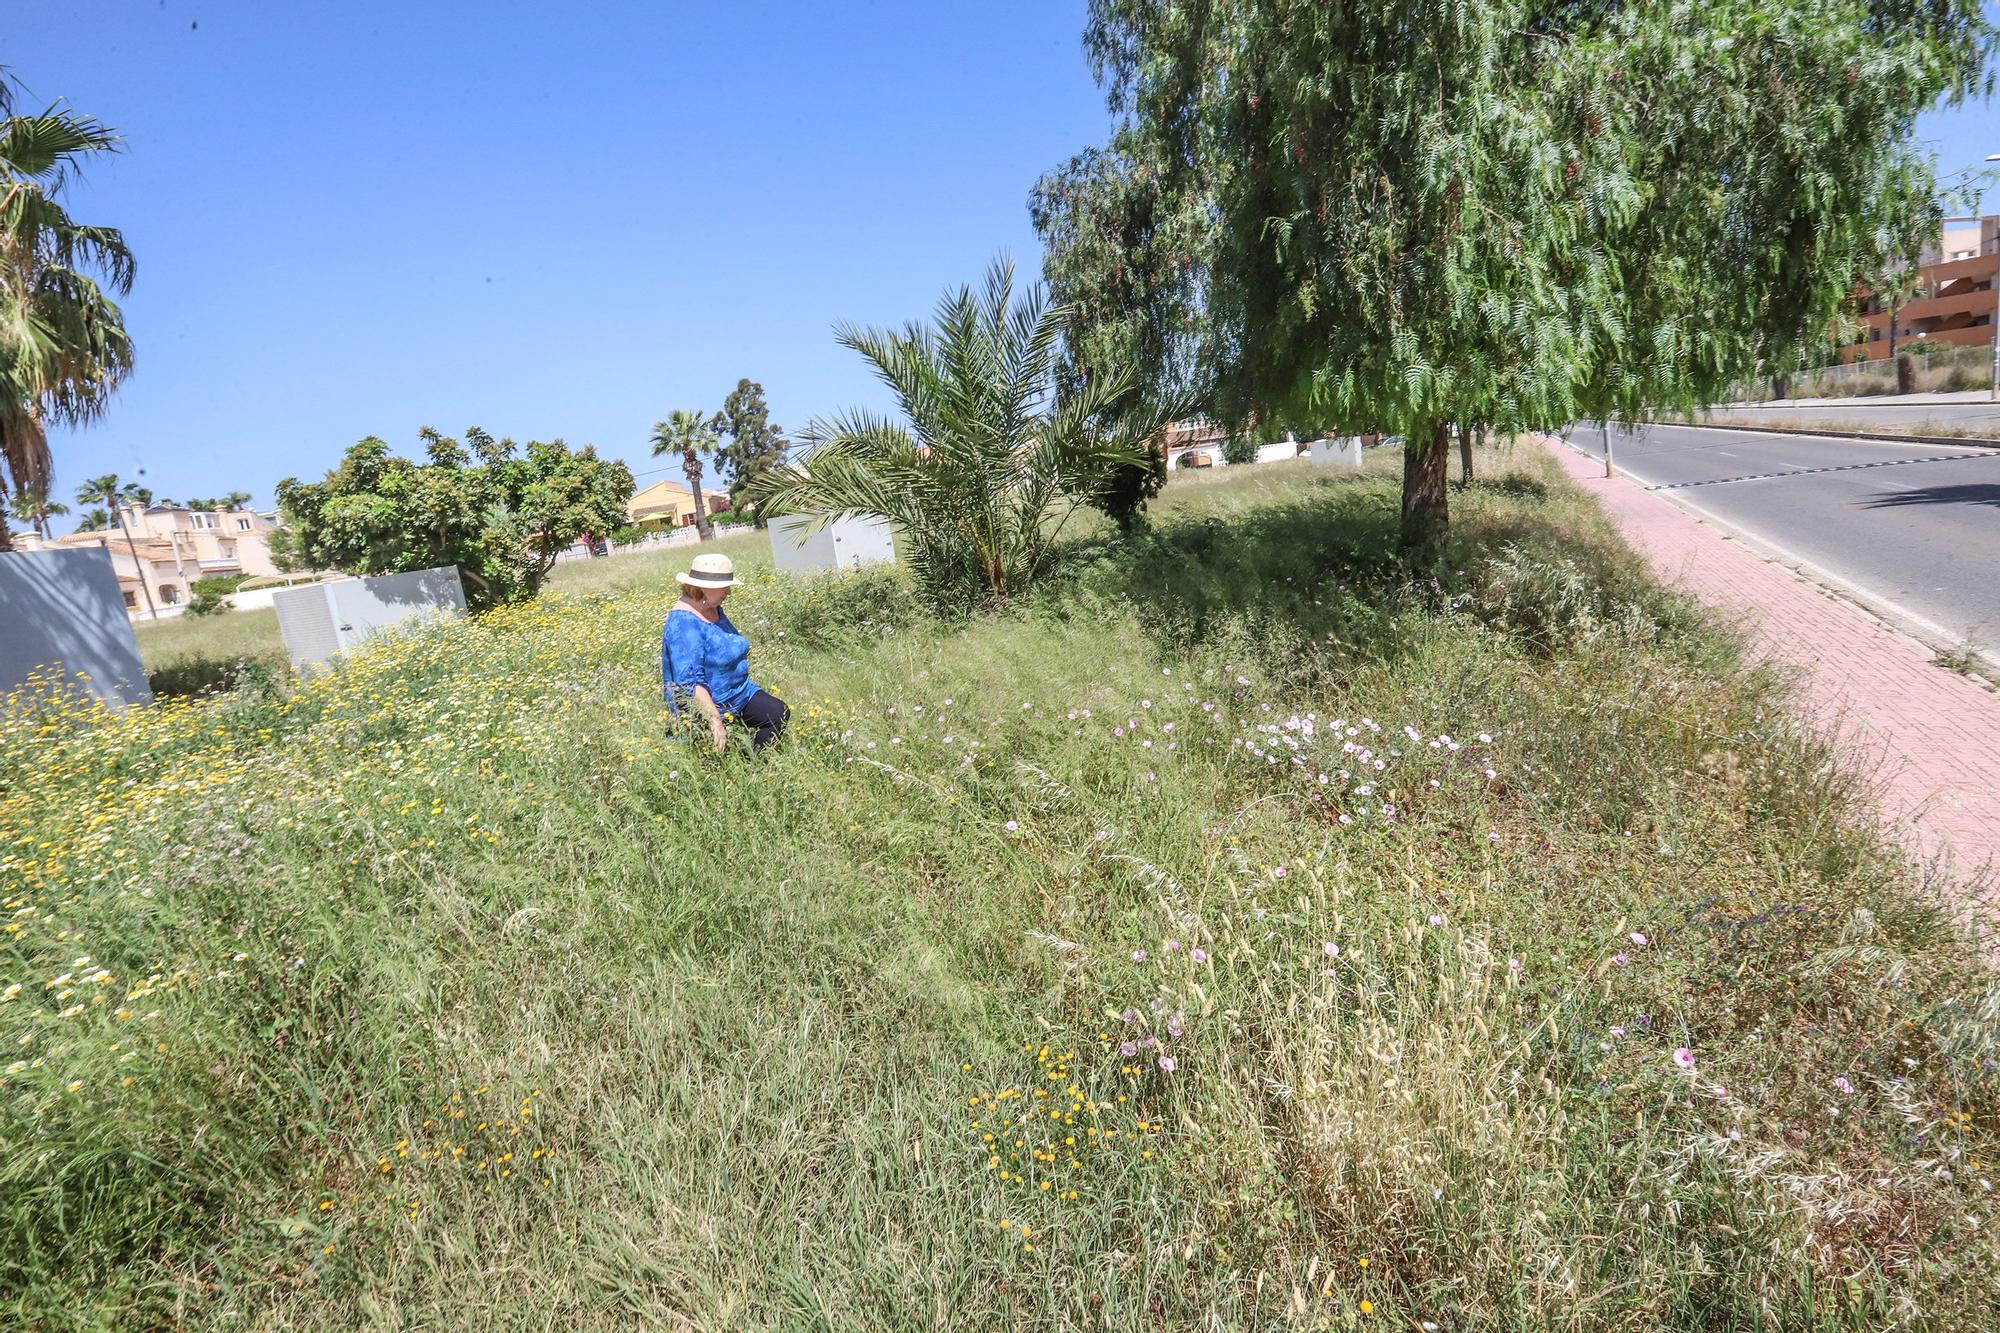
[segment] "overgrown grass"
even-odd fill
[[[1995,986],[1952,898],[1876,835],[1863,788],[1724,635],[1649,582],[1584,500],[1536,458],[1453,494],[1459,546],[1415,579],[1392,559],[1394,478],[1326,479],[1289,463],[1168,488],[1143,539],[1086,538],[1034,605],[960,625],[928,620],[895,573],[755,582],[732,605],[761,680],[795,705],[795,736],[773,755],[716,757],[661,734],[655,653],[672,569],[594,561],[586,586],[382,646],[320,681],[113,717],[50,704],[0,721],[0,883],[6,888],[0,1037],[17,1060],[0,1088],[0,1248],[9,1321],[29,1325],[1306,1328],[1981,1327],[2000,1292],[1992,1235]]]
[[[158,696],[177,697],[209,694],[235,688],[240,681],[288,680],[292,672],[274,611],[265,608],[246,611],[227,610],[207,617],[180,616],[135,622],[135,633],[152,688]],[[741,568],[754,573],[770,570],[770,545],[763,533],[725,536],[711,543],[656,552],[622,555],[614,559],[565,561],[553,568],[547,586],[551,592],[595,592],[663,582],[671,594],[673,576],[698,552],[712,550],[730,554]]]

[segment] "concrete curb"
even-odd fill
[[[1979,448],[2000,449],[2000,437],[1967,437],[1897,433],[1889,431],[1851,431],[1812,429],[1774,425],[1741,425],[1732,423],[1657,421],[1645,424],[1659,426],[1694,429],[1730,430],[1754,433],[1779,434],[1841,439],[1876,440],[1894,443],[1916,443]]]

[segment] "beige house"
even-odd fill
[[[683,482],[663,479],[636,492],[627,503],[628,518],[636,527],[680,527],[693,525],[694,519],[693,489]],[[726,492],[703,489],[705,512],[712,513],[729,504]]]
[[[48,543],[25,533],[19,541],[23,549],[99,545],[108,550],[128,612],[135,620],[147,617],[150,606],[166,613],[187,603],[194,583],[206,577],[239,574],[254,575],[278,573],[267,540],[277,526],[274,515],[246,510],[193,510],[180,506],[123,506],[123,531],[115,520],[106,531],[70,534]]]

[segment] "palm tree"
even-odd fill
[[[145,574],[145,568],[136,551],[136,543],[125,520],[123,503],[133,502],[138,494],[151,495],[136,483],[121,484],[116,474],[105,474],[79,487],[76,495],[77,503],[87,505],[102,504],[110,510],[126,538],[135,566],[135,573],[145,594],[150,618],[157,620],[157,612]]]
[[[9,497],[7,509],[10,516],[26,524],[45,540],[53,540],[50,518],[66,516],[70,511],[66,505],[51,499],[45,494],[33,494],[26,492],[16,492]]]
[[[667,420],[656,423],[651,436],[653,456],[678,453],[688,482],[693,492],[694,519],[700,540],[707,541],[713,536],[702,491],[703,457],[716,452],[720,441],[703,412],[674,409]]]
[[[133,257],[117,229],[77,223],[58,201],[87,160],[119,149],[119,136],[100,122],[56,103],[36,114],[14,115],[17,86],[0,68],[0,487],[34,495],[47,491],[52,469],[46,431],[50,425],[76,425],[96,419],[132,366],[132,347],[118,306],[105,291],[128,294],[136,271]],[[7,546],[4,523],[0,525],[0,550]]]
[[[80,533],[105,531],[110,525],[111,518],[103,507],[94,507],[82,511],[75,531]]]
[[[1024,590],[1040,569],[1065,521],[1122,469],[1148,466],[1150,443],[1181,411],[1180,405],[1138,405],[1129,372],[1093,375],[1065,399],[1055,393],[1058,348],[1071,311],[1049,304],[1039,284],[1014,301],[1012,262],[1000,260],[989,269],[981,294],[964,287],[941,298],[933,327],[911,324],[901,333],[841,326],[837,341],[864,356],[898,399],[904,423],[857,411],[814,423],[804,436],[811,449],[803,463],[774,468],[752,484],[753,497],[765,514],[811,514],[821,523],[850,514],[883,517],[897,527],[902,551],[933,603],[947,610],[1006,599]]]

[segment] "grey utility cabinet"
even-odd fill
[[[895,560],[891,527],[887,521],[876,517],[845,517],[833,519],[817,531],[811,531],[816,519],[809,515],[792,515],[774,519],[768,524],[775,566],[780,572],[807,573],[854,567],[864,563]]]
[[[103,546],[85,546],[0,554],[0,695],[24,686],[31,677],[54,686],[58,680],[116,705],[150,704],[152,695],[110,554]]]
[[[446,566],[396,574],[327,581],[275,592],[272,601],[287,650],[295,667],[320,665],[387,629],[416,617],[464,614],[466,604],[457,566]]]

